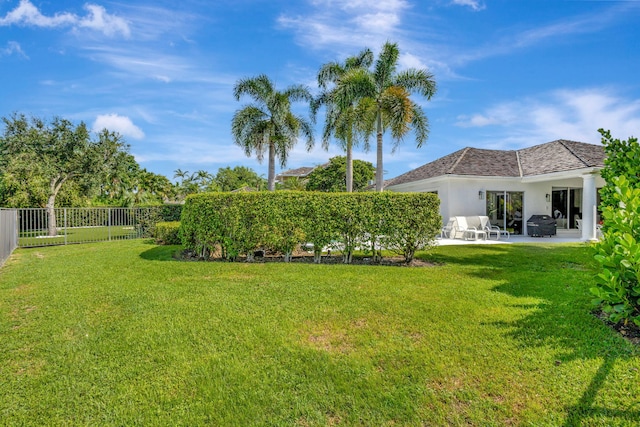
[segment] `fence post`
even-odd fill
[[[67,245],[67,237],[68,233],[67,226],[68,228],[67,219],[67,209],[65,206],[64,211],[64,244]]]
[[[111,220],[111,208],[108,208],[108,240],[111,241],[111,225],[112,227]]]

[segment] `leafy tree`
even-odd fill
[[[81,122],[77,127],[67,120],[57,117],[49,123],[35,117],[29,119],[24,115],[13,114],[10,118],[2,117],[5,128],[0,138],[1,166],[8,185],[4,185],[5,190],[12,190],[19,194],[21,202],[27,199],[35,201],[45,195],[46,199],[45,206],[48,211],[48,233],[53,236],[57,234],[55,212],[56,199],[63,188],[72,182],[86,194],[96,185],[96,179],[102,177],[115,167],[120,153],[128,151],[128,146],[124,143],[119,135],[105,130],[99,133],[97,141],[92,140],[85,124]],[[28,177],[27,182],[35,187],[20,190],[16,188],[16,178]],[[32,194],[25,199],[24,192]],[[4,196],[10,199],[13,195]]]
[[[180,182],[176,182],[177,192],[177,196],[179,200],[184,200],[188,195],[202,192],[208,190],[208,189],[215,190],[214,180],[212,175],[205,171],[201,170],[190,174],[189,171],[182,171],[181,169],[177,169],[174,173],[174,178],[180,178]]]
[[[602,213],[606,227],[601,240],[596,246],[596,253],[595,258],[600,265],[600,271],[597,277],[597,285],[589,290],[596,296],[594,304],[598,305],[613,323],[632,321],[640,327],[640,188],[634,187],[629,179],[625,175],[611,179],[610,184],[614,186],[614,193],[610,195],[610,201],[614,204],[605,206]]]
[[[277,91],[272,81],[264,74],[253,78],[239,80],[234,87],[234,95],[237,101],[244,95],[250,96],[254,102],[237,111],[232,120],[232,134],[235,143],[244,149],[246,155],[256,154],[258,161],[262,161],[265,151],[268,152],[268,191],[275,191],[275,160],[279,158],[281,166],[285,167],[289,151],[293,148],[300,134],[304,135],[307,141],[307,149],[311,149],[313,142],[313,131],[310,123],[306,119],[291,112],[291,101],[302,101],[311,102],[313,98],[306,87],[299,85],[290,86],[283,91]]]
[[[347,190],[345,180],[347,164],[348,164],[346,156],[337,156],[329,159],[329,164],[324,167],[319,167],[310,173],[307,179],[306,189],[312,191],[337,192],[343,192]],[[358,160],[353,160],[353,190],[360,191],[367,187],[375,175],[375,167],[369,162]]]
[[[613,323],[632,321],[640,327],[640,146],[637,139],[632,137],[627,140],[614,139],[608,131],[599,128],[606,155],[605,166],[600,173],[607,184],[600,190],[603,225],[603,235],[601,240],[596,246],[595,258],[600,265],[600,271],[597,277],[597,285],[590,290],[596,297],[594,303],[599,306]]]
[[[631,137],[627,140],[614,139],[608,130],[598,129],[602,136],[601,140],[606,154],[605,167],[601,172],[601,176],[605,180],[606,184],[600,191],[601,201],[601,207],[612,206],[616,207],[616,201],[618,197],[616,194],[616,187],[613,181],[615,177],[625,176],[629,186],[633,188],[640,188],[640,145],[636,138]]]
[[[415,133],[417,146],[421,147],[428,137],[428,121],[423,109],[410,98],[410,94],[417,93],[430,100],[436,91],[436,85],[433,75],[426,70],[413,68],[398,72],[399,49],[397,44],[388,42],[384,44],[372,71],[361,68],[352,69],[339,79],[332,100],[342,109],[358,101],[356,116],[361,120],[360,125],[366,139],[375,132],[377,142],[376,191],[383,191],[383,135],[386,130],[390,130],[394,141],[394,151],[402,139],[412,128]]]
[[[138,172],[135,178],[135,184],[131,192],[131,201],[133,205],[143,205],[160,204],[171,200],[174,195],[174,187],[167,177],[143,169]]]
[[[214,180],[221,191],[231,191],[246,187],[251,187],[261,191],[265,186],[265,180],[252,169],[244,166],[236,166],[233,168],[229,167],[219,168],[215,177]]]
[[[278,183],[277,188],[281,190],[304,191],[306,189],[306,185],[307,179],[302,179],[298,177],[290,177],[286,179],[281,183]]]
[[[362,68],[367,69],[373,62],[373,54],[370,49],[365,49],[356,56],[347,58],[343,64],[336,62],[331,62],[323,65],[318,73],[317,80],[322,92],[313,105],[314,114],[321,105],[325,105],[326,111],[325,124],[323,130],[323,148],[328,149],[330,139],[332,135],[340,142],[346,153],[346,192],[353,192],[353,170],[352,149],[357,140],[357,127],[361,120],[357,115],[358,110],[356,109],[358,98],[354,97],[351,102],[339,103],[336,99],[337,86],[342,78],[351,71]]]

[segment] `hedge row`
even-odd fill
[[[170,204],[154,206],[134,208],[137,213],[137,222],[141,235],[145,237],[156,237],[156,224],[160,222],[171,222],[180,220],[183,205]]]
[[[244,254],[250,260],[255,249],[265,249],[280,252],[288,262],[297,245],[313,243],[315,262],[320,262],[322,249],[333,244],[342,251],[345,263],[350,263],[355,249],[369,249],[377,259],[381,256],[381,247],[404,256],[407,262],[411,261],[416,251],[430,247],[441,227],[441,218],[439,214],[439,200],[436,195],[424,193],[350,193],[278,192],[256,192],[252,193],[208,193],[188,196],[182,212],[180,234],[184,246],[206,259],[218,248],[223,259],[234,260]]]
[[[155,226],[155,240],[157,244],[168,245],[180,245],[181,241],[179,235],[180,221],[172,221],[170,222],[158,222]]]

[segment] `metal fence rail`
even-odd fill
[[[0,209],[0,265],[1,267],[11,254],[18,244],[17,209]]]
[[[18,233],[18,247],[26,247],[47,246],[140,238],[149,236],[149,230],[157,221],[158,208],[54,208],[55,217],[51,217],[49,210],[42,208],[33,208],[17,209]]]

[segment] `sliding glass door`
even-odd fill
[[[557,227],[559,229],[573,229],[577,228],[576,220],[582,218],[581,206],[582,204],[582,188],[560,188],[554,187],[552,193],[552,211],[553,215],[556,219]]]
[[[493,191],[486,191],[486,213],[492,224],[508,230],[514,234],[522,234],[523,230],[523,192]]]

